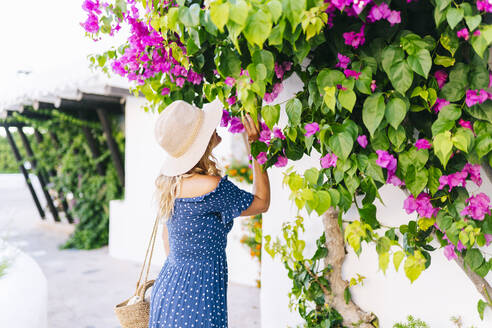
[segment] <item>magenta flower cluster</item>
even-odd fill
[[[365,43],[365,37],[364,33],[365,25],[362,25],[360,31],[358,32],[350,31],[352,32],[347,32],[343,33],[343,37],[345,41],[345,44],[349,45],[355,48],[356,49]]]
[[[434,208],[431,203],[431,198],[429,194],[422,192],[416,198],[411,194],[404,202],[403,207],[408,214],[410,214],[416,211],[420,217],[430,218],[436,215],[439,210],[438,208]]]
[[[477,186],[481,186],[482,182],[480,171],[480,164],[473,164],[467,163],[462,170],[448,175],[444,175],[439,178],[440,185],[438,190],[442,190],[447,185],[450,191],[455,187],[459,186],[464,187],[466,186],[466,179],[468,178],[474,182]]]
[[[321,167],[323,168],[336,167],[336,165],[338,157],[334,154],[332,154],[328,153],[320,159]]]
[[[477,0],[476,5],[478,10],[490,13],[492,12],[492,2],[491,4],[490,0]]]
[[[465,216],[469,216],[474,219],[482,221],[485,217],[485,214],[491,215],[490,206],[490,198],[484,193],[480,193],[470,197],[466,200],[467,206],[462,210],[460,214]]]
[[[445,71],[441,70],[439,70],[434,73],[434,76],[438,84],[439,88],[442,88],[445,83],[446,83],[448,76],[448,75]]]
[[[392,26],[401,22],[400,12],[395,10],[390,9],[387,3],[383,2],[379,5],[374,5],[369,12],[367,16],[367,21],[371,23],[384,19],[388,21],[390,24]]]
[[[101,13],[99,0],[93,1],[89,0],[85,0],[82,5],[82,9],[88,13],[86,21],[79,24],[89,33],[94,33],[94,34],[98,32],[100,28],[98,15],[102,14]]]
[[[276,76],[278,79],[282,80],[285,73],[285,72],[290,71],[292,66],[292,62],[289,62],[285,61],[281,64],[279,64],[275,62],[274,67],[275,72]]]
[[[480,104],[484,102],[489,99],[492,99],[492,94],[483,89],[478,90],[474,90],[470,89],[466,91],[466,97],[465,102],[468,107],[472,107],[473,105]]]
[[[376,164],[383,168],[386,168],[388,173],[386,183],[395,185],[396,186],[401,186],[405,183],[396,176],[397,162],[396,158],[388,152],[384,150],[376,150],[377,156],[378,154],[378,159],[376,160]]]
[[[430,149],[431,147],[431,143],[426,139],[418,139],[415,144],[415,147],[420,150],[421,149]]]

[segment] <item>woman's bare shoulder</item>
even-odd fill
[[[183,180],[182,185],[181,192],[179,197],[194,197],[202,195],[210,192],[214,190],[218,185],[221,179],[221,176],[203,175],[197,175]]]

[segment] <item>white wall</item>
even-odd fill
[[[7,245],[6,249],[2,250],[1,258],[8,253],[8,258],[12,259],[11,265],[7,268],[6,275],[0,277],[0,327],[31,328],[47,328],[47,280],[38,264],[29,256],[12,246]],[[13,257],[14,252],[17,256]]]
[[[343,278],[347,280],[360,274],[366,277],[363,286],[351,287],[352,297],[364,310],[373,312],[378,316],[381,328],[392,328],[395,322],[405,321],[407,314],[411,314],[427,322],[431,328],[453,327],[449,318],[453,316],[462,316],[464,327],[488,328],[492,327],[492,310],[486,309],[484,320],[480,321],[476,307],[477,302],[481,296],[459,267],[452,261],[446,260],[441,249],[432,252],[432,264],[412,285],[403,272],[403,261],[400,266],[399,271],[395,272],[392,261],[385,275],[378,268],[378,259],[375,246],[362,243],[363,250],[359,259],[351,248],[347,247],[346,259],[342,270]],[[278,258],[273,259],[263,249],[262,253],[261,326],[267,328],[292,327],[302,322],[297,312],[290,312],[288,308],[288,294],[292,286],[291,280],[286,276],[287,272]],[[263,226],[263,236],[271,235],[273,240],[280,236],[282,222],[293,221],[297,213],[297,208],[288,198],[290,192],[287,187],[282,187],[283,170],[272,167],[269,171],[270,181],[273,188],[270,210],[264,215]],[[383,187],[380,191],[381,197],[385,200],[386,206],[376,202],[378,218],[384,225],[399,226],[415,215],[407,215],[403,208],[403,202],[406,197],[404,193],[392,185]],[[305,257],[312,257],[316,248],[315,242],[323,231],[321,218],[313,211],[310,218],[304,210],[300,213],[305,219],[305,233],[301,236],[306,242]],[[295,169],[300,173],[313,166],[319,168],[319,154],[314,149],[311,157],[304,156],[301,160],[295,163]],[[300,87],[296,76],[286,80],[284,90],[276,102],[281,102],[291,97]],[[481,188],[470,188],[473,192],[481,190],[492,197],[492,185],[482,172],[484,182]],[[358,219],[357,209],[353,208],[344,216],[345,220]],[[281,111],[280,126],[286,123],[285,111]],[[492,247],[488,247],[488,253],[492,253]],[[492,283],[490,273],[487,280]]]
[[[162,160],[163,151],[155,141],[153,127],[158,113],[145,112],[140,106],[146,102],[144,98],[127,97],[125,112],[125,134],[126,138],[125,153],[125,200],[116,200],[110,201],[110,224],[109,251],[111,255],[117,258],[134,260],[139,262],[143,261],[147,245],[155,218],[157,208],[152,199],[155,186],[155,182]],[[235,223],[228,236],[228,245],[226,251],[228,259],[229,277],[230,281],[256,286],[255,280],[258,276],[259,264],[251,258],[247,249],[239,241],[243,233],[239,220],[244,219],[240,217],[235,219]],[[240,135],[228,133],[225,128],[218,127],[218,132],[223,141],[214,149],[214,154],[222,165],[228,164],[234,157],[238,160],[247,160],[245,149]],[[161,266],[165,260],[165,256],[161,236],[162,228],[160,225],[156,242],[153,260],[154,266]],[[248,185],[237,183],[243,189],[250,190]]]

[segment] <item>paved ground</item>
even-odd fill
[[[22,175],[18,174],[0,174],[0,237],[29,254],[39,263],[48,280],[48,328],[115,328],[119,326],[113,311],[113,306],[128,297],[133,291],[140,264],[134,262],[118,260],[109,256],[107,247],[91,251],[71,250],[59,250],[58,246],[66,240],[71,228],[67,225],[42,222],[35,207]],[[259,288],[230,283],[228,292],[229,328],[260,328]],[[161,267],[153,267],[151,275],[157,274]],[[43,205],[45,198],[41,198]]]

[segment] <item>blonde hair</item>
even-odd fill
[[[174,202],[177,195],[179,194],[183,178],[189,177],[196,174],[200,174],[217,176],[221,176],[222,172],[217,166],[217,160],[212,153],[212,151],[215,146],[215,133],[211,138],[203,155],[197,164],[187,172],[176,176],[168,176],[161,174],[156,178],[155,183],[156,189],[154,193],[154,197],[157,197],[158,203],[158,217],[165,222],[174,214]]]

